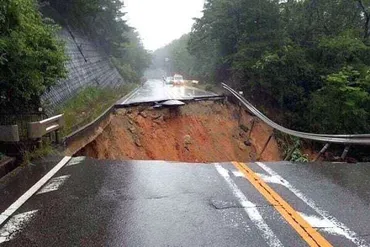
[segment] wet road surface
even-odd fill
[[[152,102],[170,100],[172,99],[181,100],[191,99],[199,97],[218,96],[215,93],[206,91],[193,87],[184,85],[182,86],[176,86],[163,83],[163,81],[159,80],[148,80],[144,85],[128,98],[122,100],[117,104],[122,105],[146,102]]]
[[[158,161],[120,161],[98,160],[82,157],[74,157],[58,171],[23,204],[18,205],[16,211],[12,215],[0,214],[0,220],[5,219],[0,226],[0,246],[298,246],[369,246],[370,241],[369,186],[370,164],[293,164],[288,162],[270,163],[229,163],[193,164]],[[25,180],[16,182],[17,178],[11,179],[1,186],[1,211],[6,210],[16,199],[12,195],[21,193],[12,191],[17,188],[17,183],[25,184],[32,178],[25,175],[30,171],[24,170]]]

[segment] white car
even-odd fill
[[[191,83],[194,84],[199,84],[199,81],[195,80],[192,80]]]
[[[176,85],[182,85],[184,84],[184,80],[182,75],[176,74],[174,76],[173,84]]]
[[[172,77],[167,77],[165,80],[166,84],[173,84],[174,78]]]

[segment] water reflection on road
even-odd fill
[[[163,81],[159,80],[148,80],[134,95],[124,102],[124,104],[129,104],[134,103],[145,102],[160,101],[174,99],[180,100],[183,99],[189,99],[199,97],[216,96],[217,94],[186,85],[171,85],[163,83]]]

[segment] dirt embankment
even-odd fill
[[[255,119],[253,131],[249,133],[254,118],[246,112],[231,104],[210,101],[208,102],[197,102],[189,103],[177,109],[162,108],[158,109],[141,106],[117,110],[111,121],[104,130],[96,139],[79,151],[76,155],[84,155],[99,159],[118,159],[161,160],[195,162],[247,161],[253,161],[257,159],[268,161],[276,161],[281,159],[276,141],[272,138],[262,156],[258,157],[273,129]]]

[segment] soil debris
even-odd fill
[[[246,111],[241,111],[241,118],[235,119],[234,113],[239,111],[238,107],[229,103],[203,101],[205,102],[191,102],[179,108],[175,114],[168,108],[157,108],[149,107],[145,109],[137,107],[122,110],[118,109],[111,121],[100,135],[93,141],[79,151],[76,155],[82,155],[100,159],[125,159],[148,160],[163,160],[192,162],[255,161],[255,157],[259,157],[266,140],[272,134],[272,129],[263,123],[256,121],[249,140],[247,132],[253,117]],[[281,160],[277,143],[273,137],[260,159],[266,161],[276,161]]]

